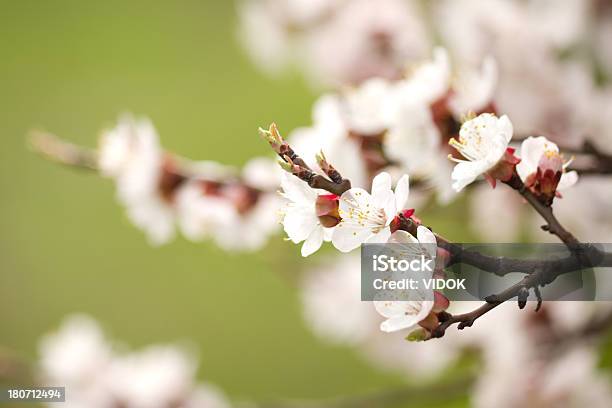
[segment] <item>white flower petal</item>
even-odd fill
[[[304,242],[301,249],[301,253],[303,257],[306,257],[317,251],[321,246],[323,241],[324,235],[323,228],[315,228]]]
[[[379,232],[372,235],[364,242],[366,243],[386,243],[389,239],[391,235],[390,229],[386,227],[386,228],[381,229]]]
[[[344,193],[343,193],[339,201],[339,205],[340,215],[343,218],[353,210],[372,207],[374,210],[374,206],[372,196],[368,192],[361,188],[352,188]]]
[[[388,241],[389,243],[410,244],[418,244],[419,242],[413,235],[406,231],[402,230],[398,230],[393,233],[390,237]]]
[[[386,172],[381,172],[373,179],[372,184],[372,189],[371,193],[373,197],[383,192],[391,191],[392,187],[392,180],[390,174]]]
[[[486,163],[480,162],[459,162],[454,168],[451,175],[453,182],[452,186],[455,191],[460,192],[464,188],[475,180],[480,175],[486,170]]]
[[[289,206],[286,210],[286,213],[283,219],[283,223],[284,229],[288,236],[295,244],[307,239],[318,224],[318,220],[314,214],[314,212],[310,213],[302,208]]]
[[[437,241],[435,235],[428,228],[421,225],[417,227],[417,238],[420,243],[427,244],[437,244]]]
[[[504,115],[498,120],[497,125],[497,130],[499,134],[503,136],[506,142],[506,144],[509,143],[512,138],[513,134],[513,126],[510,120],[507,115]]]
[[[295,203],[307,205],[314,204],[317,197],[317,192],[313,189],[305,182],[292,175],[283,172],[281,183],[281,187],[283,191],[283,196],[289,200]]]
[[[436,258],[437,246],[437,241],[435,235],[427,228],[421,225],[417,227],[417,238],[419,242],[423,245],[428,254],[429,258],[434,259]]]
[[[400,211],[407,208],[407,204],[409,195],[409,175],[403,175],[398,182],[395,189],[395,193],[396,211]]]
[[[521,151],[520,155],[521,161],[517,164],[516,169],[522,181],[526,181],[529,176],[537,171],[538,164],[548,145],[553,145],[555,149],[557,146],[550,142],[543,136],[535,137],[530,136],[521,143]]]
[[[433,307],[433,301],[424,300],[422,301],[377,301],[373,302],[377,312],[388,319],[381,324],[381,330],[387,332],[397,331],[411,328],[427,317]]]
[[[412,328],[418,324],[418,322],[414,316],[400,315],[388,319],[382,322],[380,326],[381,331],[389,333]]]
[[[341,222],[340,224],[335,227],[332,236],[332,242],[333,246],[342,252],[349,252],[352,250],[357,248],[371,236],[371,231],[358,225],[345,224]]]
[[[575,171],[568,171],[570,172],[565,172],[563,173],[557,186],[557,190],[563,190],[568,188],[572,186],[577,183],[578,179],[578,173]]]

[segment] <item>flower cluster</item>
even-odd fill
[[[196,368],[194,356],[181,347],[170,345],[150,346],[142,350],[126,353],[119,353],[106,338],[97,323],[87,316],[77,315],[68,318],[57,332],[48,335],[40,342],[40,363],[41,373],[46,385],[66,387],[66,406],[97,408],[229,408],[230,405],[221,391],[211,384],[197,384],[195,380]]]
[[[401,176],[392,190],[393,178],[388,172],[382,172],[374,176],[370,192],[356,186],[344,192],[340,196],[312,188],[299,177],[300,168],[289,165],[286,170],[294,175],[284,175],[281,185],[284,197],[288,200],[282,221],[285,231],[294,243],[305,242],[302,248],[302,255],[307,256],[318,250],[324,240],[329,241],[341,252],[348,252],[357,248],[364,243],[387,243],[395,230],[400,216],[412,218],[415,210],[408,205],[409,187],[409,175]],[[460,159],[448,154],[451,160],[457,162],[451,174],[454,189],[459,192],[482,175],[495,187],[497,180],[508,182],[514,177],[519,177],[528,189],[545,204],[550,205],[555,196],[561,196],[558,191],[571,186],[578,180],[576,171],[565,172],[568,163],[564,163],[557,146],[543,137],[529,137],[522,142],[520,157],[515,156],[515,149],[509,146],[513,133],[513,127],[508,116],[499,117],[489,113],[484,113],[461,124],[457,138],[450,138],[449,143],[464,159]],[[274,143],[288,145],[280,139],[276,141],[272,135],[275,129],[266,132]]]
[[[377,76],[388,78],[398,77],[406,61],[423,58],[429,47],[426,30],[418,5],[401,0],[383,0],[373,3],[368,0],[345,1],[339,0],[319,1],[300,0],[292,1],[264,0],[265,1],[245,0],[240,4],[239,13],[241,24],[239,35],[255,62],[267,72],[277,73],[288,66],[293,65],[305,68],[312,82],[341,85],[360,82],[366,78]]]
[[[449,50],[459,72],[475,72],[485,57],[492,56],[497,62],[499,74],[494,96],[497,107],[512,118],[519,133],[542,132],[558,142],[578,143],[585,135],[604,148],[612,138],[612,134],[605,125],[611,104],[609,84],[601,88],[601,77],[609,78],[612,71],[612,53],[607,45],[612,37],[612,8],[608,3],[597,0],[568,0],[560,7],[554,1],[490,0],[436,0],[424,5],[417,0],[351,1],[332,0],[326,1],[243,0],[239,9],[240,24],[239,33],[248,52],[264,71],[278,73],[289,66],[301,69],[314,84],[338,87],[358,85],[372,78],[400,79],[407,68],[426,57],[433,44],[439,44]],[[477,77],[467,75],[467,87],[477,82]]]
[[[379,172],[388,171],[396,182],[401,174],[408,173],[436,191],[440,202],[447,203],[455,196],[448,175],[451,170],[446,157],[450,151],[446,143],[458,133],[463,117],[471,112],[496,112],[491,98],[497,81],[496,66],[492,59],[486,59],[480,68],[468,71],[453,72],[447,52],[442,48],[434,49],[433,60],[416,64],[411,71],[393,80],[374,78],[335,94],[325,94],[313,105],[313,126],[295,129],[288,137],[289,144],[312,166],[316,164],[315,157],[320,150],[324,151],[326,156],[343,175],[359,186],[367,185]]]
[[[117,188],[117,197],[120,203],[125,206],[129,219],[146,234],[150,242],[155,245],[164,244],[173,238],[177,225],[187,239],[198,241],[208,237],[214,238],[218,245],[228,250],[255,250],[264,246],[268,236],[277,230],[277,219],[276,210],[279,200],[274,191],[278,183],[274,176],[280,174],[273,162],[258,158],[248,163],[241,174],[231,168],[212,162],[191,162],[164,151],[160,145],[157,133],[149,120],[124,116],[116,127],[102,134],[98,155],[98,166],[102,175],[115,181]]]
[[[342,252],[348,252],[357,248],[363,243],[385,243],[390,239],[392,232],[392,221],[405,212],[412,215],[412,210],[407,209],[409,189],[408,176],[403,176],[393,191],[391,177],[388,173],[383,172],[374,178],[370,192],[358,187],[349,189],[340,196],[330,195],[324,192],[314,190],[303,181],[293,176],[285,176],[281,185],[284,195],[288,200],[282,221],[285,231],[291,240],[296,243],[303,241],[302,253],[305,257],[319,249],[324,239],[330,240],[335,247]]]
[[[494,188],[497,180],[508,182],[513,176],[518,175],[524,184],[539,198],[549,206],[555,196],[561,196],[558,190],[562,190],[572,186],[577,182],[578,176],[576,171],[565,171],[571,161],[564,162],[557,145],[542,136],[526,138],[521,144],[520,157],[516,157],[514,148],[508,147],[513,135],[513,128],[512,124],[507,116],[497,117],[491,114],[483,114],[464,123],[461,128],[458,139],[451,139],[449,144],[466,159],[464,160],[455,158],[449,155],[450,159],[457,162],[452,174],[454,189],[460,191],[482,174]]]

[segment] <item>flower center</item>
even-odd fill
[[[467,133],[466,137],[460,136],[458,140],[453,138],[449,140],[449,144],[458,151],[465,158],[470,161],[476,161],[484,159],[486,157],[489,150],[489,144],[485,142],[481,134],[476,130],[471,130]],[[461,161],[461,160],[448,156],[454,161]]]
[[[380,232],[386,225],[387,217],[383,209],[373,207],[368,202],[362,209],[354,199],[344,199],[351,206],[347,211],[339,210],[339,214],[343,222],[348,223],[355,224],[364,228],[370,228],[375,233]]]

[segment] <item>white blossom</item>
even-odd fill
[[[462,125],[459,136],[459,140],[452,139],[450,143],[466,160],[455,159],[457,163],[452,173],[453,187],[456,191],[460,191],[467,185],[471,183],[479,176],[490,170],[501,160],[505,153],[513,133],[512,124],[506,115],[499,118],[491,114],[482,114],[477,117],[466,122]]]
[[[343,176],[348,179],[355,185],[365,185],[368,179],[366,166],[358,142],[349,137],[349,131],[348,122],[341,98],[337,95],[331,94],[325,94],[316,101],[313,107],[313,125],[309,127],[298,128],[291,132],[288,141],[293,148],[311,168],[318,168],[315,157],[319,152],[323,151],[326,157]]]
[[[276,161],[266,157],[258,157],[250,160],[245,164],[242,170],[242,180],[249,186],[257,188],[263,191],[276,191],[280,185],[281,180],[282,170]]]
[[[496,108],[511,117],[517,133],[530,134],[536,131],[545,134],[559,142],[579,142],[580,136],[588,133],[587,118],[592,109],[588,108],[592,84],[592,68],[583,62],[578,52],[570,58],[559,59],[558,40],[550,37],[548,27],[561,36],[571,33],[577,33],[571,20],[575,17],[579,17],[582,11],[569,11],[569,19],[554,16],[576,6],[576,1],[570,0],[561,7],[550,1],[531,1],[527,2],[496,0],[442,0],[433,6],[433,20],[445,22],[438,25],[442,42],[450,51],[454,61],[464,70],[474,69],[489,55],[495,59],[499,72],[494,98]],[[540,6],[548,7],[547,17],[536,11]],[[527,4],[539,3],[537,7],[531,7]],[[586,8],[583,3],[577,8]]]
[[[231,408],[231,406],[223,392],[215,386],[211,384],[199,384],[191,394],[188,400],[184,404],[183,408]]]
[[[398,181],[395,191],[391,188],[391,177],[388,173],[384,172],[376,176],[372,183],[372,189],[370,193],[361,188],[352,188],[340,196],[340,207],[339,212],[341,221],[334,230],[332,236],[332,243],[339,251],[348,252],[358,247],[363,243],[374,242],[386,242],[391,234],[389,225],[398,212],[406,208],[409,191],[409,182],[407,174]]]
[[[284,174],[281,181],[282,195],[289,201],[283,210],[283,219],[282,221],[285,231],[292,242],[297,243],[304,242],[301,252],[304,257],[308,256],[317,251],[321,246],[327,234],[329,238],[329,234],[321,223],[317,215],[316,208],[316,202],[319,195],[319,192],[309,186],[303,181],[292,175]]]
[[[235,209],[229,218],[223,221],[215,231],[214,236],[215,242],[223,249],[230,251],[256,251],[261,249],[267,242],[270,236],[278,231],[279,227],[279,221],[278,212],[282,205],[282,200],[274,193],[261,193],[252,207],[243,213]]]
[[[439,131],[433,120],[430,107],[418,100],[412,103],[405,102],[396,107],[396,113],[384,140],[383,147],[386,156],[399,163],[403,170],[412,175],[430,176],[438,169],[436,165],[436,157],[441,155],[440,149],[441,139]]]
[[[393,332],[406,329],[412,329],[417,327],[418,323],[426,318],[432,310],[434,305],[433,295],[433,291],[422,288],[410,291],[411,300],[386,300],[374,301],[374,305],[378,313],[387,319],[380,324],[380,329],[385,332]],[[412,236],[409,232],[399,230],[393,233],[388,242],[402,244],[410,253],[421,252],[427,255],[427,258],[435,261],[436,249],[436,239],[434,235],[430,230],[423,226],[417,227],[417,237]],[[425,278],[430,278],[432,274],[428,274]],[[420,246],[424,245],[418,249],[414,246]]]
[[[324,260],[318,267],[307,271],[302,282],[301,298],[303,303],[304,313],[304,318],[316,335],[326,340],[342,344],[356,345],[365,340],[377,326],[377,315],[370,303],[360,301],[360,256],[353,254],[347,254]]]
[[[352,0],[344,3],[331,18],[311,31],[305,38],[305,60],[303,66],[307,67],[309,76],[319,83],[336,85],[357,84],[370,78],[379,77],[389,79],[397,78],[405,65],[413,61],[418,61],[426,55],[429,39],[418,7],[412,1],[394,0],[381,0],[374,2],[367,0]]]
[[[178,348],[171,346],[151,346],[143,350],[115,358],[106,376],[109,390],[121,404],[131,408],[164,408],[182,401],[191,392],[196,368],[193,357]]]
[[[176,198],[176,203],[178,218],[178,224],[183,235],[188,239],[197,242],[214,235],[221,225],[228,224],[227,220],[234,217],[234,210],[231,202],[226,198],[214,194],[205,195],[201,183],[196,179],[185,184],[179,191]]]
[[[451,68],[448,54],[444,48],[438,47],[433,50],[432,60],[414,66],[407,77],[397,82],[393,90],[391,105],[401,106],[403,102],[413,103],[415,100],[428,106],[444,96],[449,90],[451,82]],[[390,105],[390,110],[394,107]]]
[[[575,347],[560,355],[558,359],[551,361],[543,361],[537,358],[524,360],[515,355],[513,367],[500,367],[500,371],[485,371],[481,377],[474,396],[475,407],[489,407],[493,405],[500,407],[536,407],[551,406],[567,408],[590,407],[608,407],[612,398],[612,391],[610,387],[610,379],[602,373],[598,373],[596,354],[590,349],[583,347]]]
[[[66,399],[65,406],[73,408],[109,408],[119,406],[130,408],[166,408],[172,406],[187,408],[205,407],[210,408],[229,408],[230,405],[221,391],[212,385],[196,383],[195,378],[197,365],[195,356],[183,347],[172,345],[159,345],[132,352],[114,347],[107,341],[98,324],[90,317],[78,315],[66,319],[60,330],[43,338],[40,345],[40,363],[42,377],[45,385],[66,387]],[[56,404],[48,403],[49,408]]]
[[[542,167],[542,159],[549,161],[556,159],[559,161],[560,170],[562,174],[556,190],[563,190],[575,184],[578,179],[578,174],[574,171],[565,172],[565,168],[569,163],[563,163],[558,146],[544,137],[540,136],[538,137],[529,137],[522,142],[521,147],[521,155],[520,153],[521,162],[517,164],[516,169],[522,181],[527,182],[530,177],[535,175],[539,167]]]
[[[411,381],[424,382],[433,379],[458,358],[461,349],[466,343],[462,341],[467,333],[449,329],[442,341],[430,341],[414,343],[406,343],[404,332],[388,333],[380,331],[380,316],[371,303],[361,301],[360,258],[357,253],[337,255],[334,259],[327,259],[314,269],[307,270],[303,277],[301,297],[303,304],[305,320],[316,335],[328,342],[351,346],[372,365],[391,372],[398,372],[407,376]]]
[[[379,78],[375,78],[369,80],[358,86],[347,91],[344,96],[344,103],[348,126],[351,130],[364,135],[371,135],[379,133],[385,130],[388,126],[387,119],[387,115],[385,111],[385,104],[390,95],[391,89],[391,84],[386,80]]]
[[[67,318],[60,330],[43,338],[40,344],[40,365],[45,376],[55,381],[65,382],[70,384],[89,381],[106,368],[110,361],[111,349],[104,336],[102,331],[95,321],[84,315],[75,315]]]
[[[174,213],[171,204],[160,194],[159,185],[163,162],[163,152],[159,144],[158,136],[151,122],[147,119],[136,120],[129,116],[123,116],[116,127],[104,133],[101,138],[99,152],[99,165],[103,175],[112,178],[116,181],[118,199],[126,208],[128,217],[134,224],[145,232],[150,243],[154,245],[160,245],[168,242],[174,237],[175,229]]]
[[[481,66],[477,69],[470,69],[464,68],[458,75],[452,86],[453,91],[449,98],[449,107],[456,119],[460,120],[463,116],[473,112],[477,112],[481,111],[494,100],[494,96],[499,77],[497,63],[493,57],[487,56],[483,61]]]

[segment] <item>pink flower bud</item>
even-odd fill
[[[319,195],[316,200],[315,207],[316,213],[321,223],[324,227],[329,228],[336,226],[340,221],[341,219],[339,215],[339,196],[332,194],[328,194],[324,195]]]

